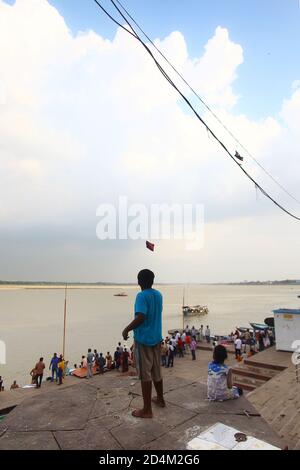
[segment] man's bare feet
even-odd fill
[[[139,418],[151,418],[153,417],[152,412],[146,412],[142,409],[137,409],[132,412],[132,416]]]
[[[165,403],[164,399],[158,399],[158,397],[153,397],[152,400],[152,402],[156,404],[158,406],[162,408],[166,407],[166,403]]]

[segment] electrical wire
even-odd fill
[[[204,106],[212,115],[223,128],[233,139],[261,169],[279,188],[300,205],[300,201],[294,196],[279,182],[273,176],[269,171],[265,169],[261,163],[253,156],[241,142],[233,133],[222,121],[216,113],[212,109],[187,81],[184,77],[175,67],[170,61],[156,45],[152,39],[147,34],[132,16],[119,0],[115,0],[116,2],[133,22],[136,26],[151,44],[160,55],[168,64],[173,70],[181,79],[190,90]]]
[[[111,16],[108,12],[100,3],[98,0],[93,0],[110,19],[115,23],[120,26],[121,25],[122,29],[136,39],[146,50],[164,77],[183,99],[196,116],[200,122],[204,125],[207,130],[214,138],[224,150],[233,161],[255,186],[260,190],[263,195],[271,201],[275,205],[285,213],[296,220],[300,221],[300,217],[297,216],[291,212],[279,203],[266,191],[262,187],[243,167],[241,164],[236,161],[234,157],[225,145],[210,128],[202,118],[190,102],[186,97],[178,88],[157,60],[147,45],[144,43],[128,20],[117,6],[114,1],[115,0],[110,0],[114,6],[131,30],[130,31],[119,23],[116,19]]]
[[[103,12],[116,24],[121,28],[134,37],[136,37],[136,35],[131,32],[120,23],[111,15],[109,13],[100,3],[98,0],[94,0],[94,1]]]

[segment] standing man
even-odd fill
[[[55,381],[54,380],[54,374],[55,376],[55,380],[58,381],[58,368],[59,358],[57,357],[57,353],[54,353],[53,357],[52,358],[49,367],[49,371],[51,368],[52,373],[51,382]]]
[[[191,341],[190,347],[192,355],[192,360],[196,360],[196,354],[197,344],[196,339],[194,336]]]
[[[206,341],[209,345],[211,341],[211,334],[210,329],[208,324],[205,331],[205,335]]]
[[[240,356],[241,358],[242,341],[239,337],[237,338],[236,338],[234,343],[235,345],[235,356],[237,360]]]
[[[39,362],[35,365],[36,375],[36,388],[40,388],[41,386],[43,375],[45,367],[45,365],[43,361],[43,358],[40,358]]]
[[[246,354],[247,350],[247,345],[249,345],[249,351],[251,348],[251,335],[249,329],[247,329],[247,331],[245,333],[245,349],[244,351]]]
[[[65,361],[62,354],[60,356],[58,364],[58,385],[62,385],[63,383],[63,379],[65,367]]]
[[[119,347],[117,347],[115,352],[114,353],[114,357],[115,367],[118,371],[120,367],[120,352]]]
[[[100,353],[99,358],[99,372],[100,374],[104,374],[104,367],[106,363],[106,361],[104,357],[103,358],[103,353]]]
[[[134,329],[136,365],[141,381],[143,400],[144,404],[143,409],[133,411],[132,416],[140,418],[152,418],[152,405],[151,401],[152,385],[152,380],[157,394],[153,401],[156,405],[162,407],[166,406],[163,395],[163,383],[161,375],[161,361],[162,323],[162,296],[160,292],[152,288],[154,280],[154,273],[148,269],[144,269],[138,273],[138,283],[142,291],[137,294],[135,304],[135,318],[124,330],[122,334],[125,341],[128,339],[128,333]]]
[[[93,372],[94,358],[94,354],[92,352],[91,348],[88,349],[87,360],[87,379],[92,378],[93,376]]]
[[[204,338],[204,327],[202,324],[199,331],[199,341],[202,342]]]
[[[173,367],[174,365],[174,361],[175,349],[171,341],[169,341],[168,348],[168,356],[167,367]]]

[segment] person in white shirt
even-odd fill
[[[179,338],[181,337],[181,335],[177,330],[176,336],[175,337],[177,343],[178,339]]]
[[[199,333],[199,339],[202,343],[204,337],[203,332],[204,328],[203,325],[201,325]]]
[[[235,352],[236,358],[240,357],[241,355],[242,344],[242,340],[239,338],[238,337],[235,341]]]
[[[168,356],[167,367],[173,367],[174,359],[174,347],[172,343],[171,344],[171,340],[168,345]]]
[[[184,331],[181,337],[181,339],[183,343],[182,350],[183,350],[183,354],[185,354],[186,350],[186,336],[187,336],[185,331]]]
[[[209,326],[207,325],[205,332],[205,336],[207,343],[210,343],[211,341],[210,336],[211,334]]]

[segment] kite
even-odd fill
[[[154,252],[154,248],[156,246],[152,243],[148,241],[146,241],[146,248],[153,252]]]

